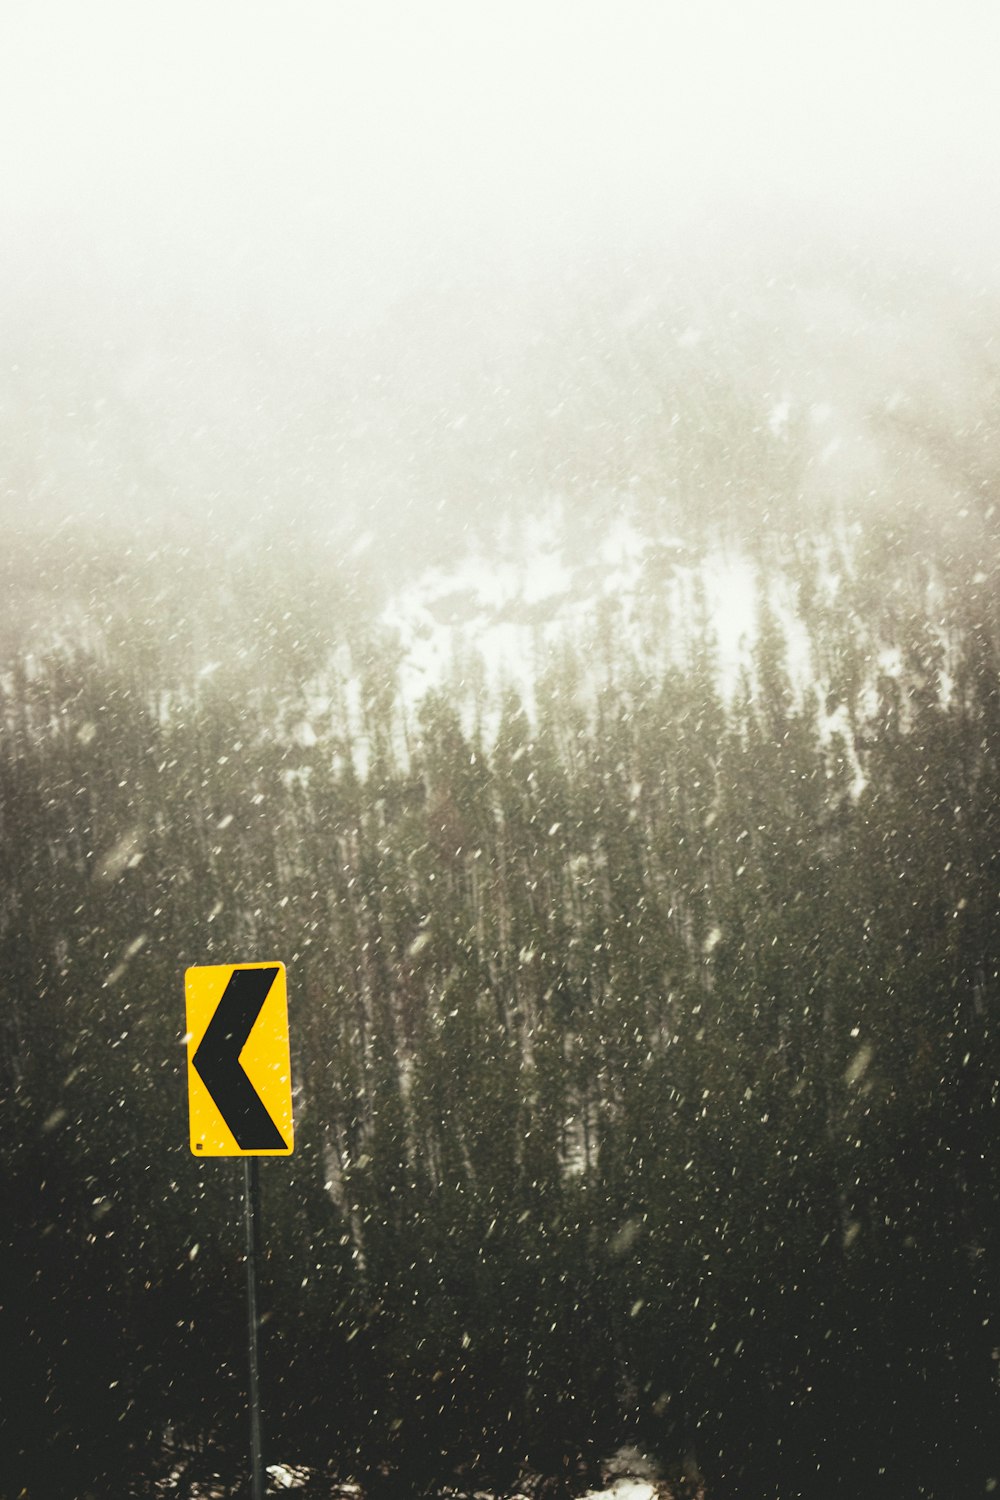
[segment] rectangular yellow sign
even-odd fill
[[[189,1112],[191,1151],[198,1156],[290,1155],[293,1150],[293,1121],[286,975],[284,965],[277,962],[188,967],[185,976]]]

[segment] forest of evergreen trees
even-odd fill
[[[673,1475],[701,1473],[709,1500],[983,1495],[1000,1484],[1000,1155],[996,1146],[1000,1081],[1000,616],[995,562],[912,548],[881,524],[789,540],[761,571],[753,658],[727,675],[704,607],[673,615],[650,597],[638,639],[609,608],[585,634],[539,650],[531,700],[490,694],[469,672],[408,703],[396,688],[396,644],[370,627],[344,573],[317,567],[276,589],[241,574],[199,595],[197,560],[131,560],[63,560],[87,606],[43,652],[12,634],[0,678],[0,1097],[5,1140],[0,1248],[0,1497],[202,1494],[213,1475],[233,1494],[247,1463],[239,1162],[194,1160],[187,1145],[182,975],[189,964],[279,958],[288,968],[296,1121],[295,1156],[263,1162],[263,1378],[268,1458],[359,1484],[369,1496],[510,1490],[530,1472],[582,1489],[596,1458],[625,1439],[644,1445]]]

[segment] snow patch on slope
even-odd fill
[[[596,643],[601,619],[615,618],[615,635],[624,635],[638,656],[655,668],[670,658],[682,661],[688,645],[684,626],[697,619],[699,598],[717,642],[719,670],[724,687],[734,685],[756,630],[757,578],[749,561],[720,549],[696,558],[676,537],[648,538],[628,520],[618,517],[582,558],[556,523],[540,521],[518,543],[510,542],[496,556],[470,551],[447,566],[428,569],[396,594],[381,615],[381,623],[396,635],[401,647],[399,683],[404,702],[415,703],[431,687],[471,688],[475,677],[489,699],[501,688],[514,688],[530,711],[539,671],[565,641],[577,648]]]

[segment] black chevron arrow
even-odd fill
[[[278,972],[276,967],[236,969],[230,979],[192,1060],[193,1065],[242,1151],[263,1151],[287,1149],[287,1145],[238,1060]]]

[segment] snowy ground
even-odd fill
[[[639,1500],[655,1500],[656,1495],[663,1493],[648,1481],[623,1478],[615,1481],[609,1489],[588,1492],[584,1500],[613,1500]]]
[[[625,1446],[602,1465],[607,1477],[606,1488],[588,1490],[579,1500],[674,1500],[675,1491],[659,1479],[656,1469],[639,1450]],[[304,1487],[312,1477],[308,1470],[277,1464],[267,1468],[269,1491],[295,1491]],[[365,1500],[362,1487],[354,1483],[337,1484],[331,1493],[331,1500]],[[498,1500],[495,1496],[478,1490],[471,1500]],[[512,1495],[511,1500],[529,1500],[529,1493]],[[697,1489],[686,1492],[701,1498],[703,1491]],[[535,1487],[530,1485],[525,1488],[532,1492]]]
[[[675,1492],[659,1480],[653,1467],[637,1449],[623,1448],[602,1466],[608,1477],[606,1488],[589,1490],[579,1500],[673,1500]],[[267,1467],[267,1487],[269,1494],[288,1492],[291,1500],[297,1491],[304,1489],[316,1476],[309,1470],[295,1465],[273,1464]],[[365,1500],[363,1487],[353,1482],[334,1483],[329,1500]],[[156,1486],[158,1493],[170,1496],[180,1481],[180,1470]],[[199,1493],[197,1500],[219,1500],[223,1492],[207,1488]],[[510,1500],[528,1500],[536,1485],[525,1484],[527,1493],[512,1496]],[[486,1492],[477,1491],[471,1500],[499,1500]]]

